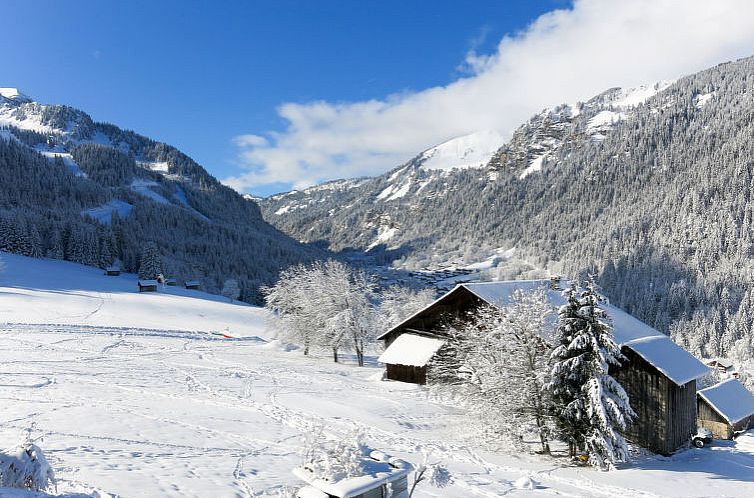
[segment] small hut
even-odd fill
[[[721,439],[732,439],[735,433],[754,428],[754,395],[749,391],[736,379],[729,379],[712,386],[698,391],[697,405],[698,409],[698,424],[712,431],[714,437]]]
[[[293,474],[309,484],[297,491],[297,498],[380,498],[388,496],[395,498],[408,498],[408,474],[414,469],[410,464],[402,460],[390,457],[379,451],[371,451],[368,456],[365,455],[361,462],[363,471],[362,475],[338,480],[330,480],[317,477],[313,474],[312,470],[305,466],[294,469]]]
[[[157,292],[158,284],[157,280],[148,279],[146,280],[139,280],[138,282],[139,292]]]
[[[165,285],[170,286],[177,286],[178,284],[177,280],[174,278],[166,278],[165,281]]]
[[[104,274],[108,276],[119,276],[121,272],[121,271],[120,267],[112,265],[105,268]]]
[[[705,360],[705,363],[710,367],[715,369],[726,377],[731,377],[738,378],[739,374],[736,369],[732,361],[725,359],[719,358],[715,358],[717,359]]]
[[[396,338],[389,348],[377,359],[386,365],[386,379],[395,380],[420,384],[426,384],[427,364],[445,343],[443,339],[410,333],[404,333]]]
[[[197,280],[187,280],[185,283],[185,287],[186,289],[195,290],[199,290],[201,286],[199,281]]]

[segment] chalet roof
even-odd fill
[[[667,336],[661,335],[659,336],[649,336],[632,340],[623,344],[635,352],[665,375],[677,385],[681,386],[708,373],[710,368],[675,343]]]
[[[200,285],[200,282],[197,280],[187,280],[189,281],[185,281],[185,285],[188,286],[196,286]]]
[[[121,271],[121,269],[119,266],[111,265],[105,268],[106,271]]]
[[[372,451],[369,455],[365,455],[361,461],[363,473],[359,476],[347,478],[335,481],[331,481],[320,478],[315,478],[311,471],[305,467],[300,467],[292,470],[296,476],[308,483],[310,487],[340,498],[352,498],[387,483],[392,482],[405,476],[414,469],[410,464],[402,460],[389,457],[380,451]],[[318,496],[312,492],[312,496]]]
[[[729,379],[712,386],[698,391],[698,395],[702,398],[717,412],[730,423],[733,424],[749,416],[754,414],[754,395],[739,381],[735,379]]]
[[[399,336],[382,354],[378,359],[381,363],[421,367],[425,366],[436,352],[440,349],[445,342],[444,340],[408,333],[404,333]]]
[[[142,279],[138,280],[138,285],[141,286],[156,286],[158,285],[158,281],[153,279],[147,279],[141,280]]]
[[[709,370],[707,366],[677,345],[665,335],[620,309],[609,304],[604,303],[600,304],[612,322],[615,339],[619,345],[629,347],[678,385],[682,385],[706,374]],[[449,295],[464,289],[491,305],[498,307],[503,307],[512,304],[513,295],[516,290],[529,291],[544,289],[549,302],[556,308],[567,303],[562,291],[549,288],[551,280],[533,280],[468,283],[460,284],[427,307],[405,320],[399,325],[377,338],[382,339],[390,333],[400,328]],[[553,315],[551,320],[554,327],[557,316]],[[567,288],[568,283],[564,282],[562,286]]]

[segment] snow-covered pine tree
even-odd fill
[[[628,460],[628,448],[620,433],[635,416],[623,387],[607,372],[611,365],[617,366],[625,359],[615,341],[605,311],[600,308],[594,282],[591,278],[581,293],[574,284],[564,292],[567,302],[559,311],[559,322],[556,332],[556,346],[551,354],[552,365],[550,382],[547,387],[552,394],[555,404],[558,425],[561,437],[568,442],[572,457],[579,448],[588,453],[590,463],[596,467],[607,470],[616,463]]]
[[[141,254],[138,275],[140,279],[157,279],[162,273],[162,264],[157,245],[153,242],[148,242],[144,247]]]
[[[238,299],[241,293],[241,290],[237,280],[232,278],[226,280],[223,287],[221,292],[223,296],[228,298],[231,302],[234,300]]]

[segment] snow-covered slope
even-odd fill
[[[11,224],[14,229],[0,232],[0,249],[26,254],[49,255],[92,265],[103,265],[118,257],[130,271],[138,270],[139,255],[146,241],[155,242],[172,274],[189,279],[199,270],[207,277],[207,290],[219,290],[228,277],[240,280],[243,300],[260,302],[259,286],[271,283],[281,268],[322,255],[323,251],[301,245],[265,222],[257,205],[220,183],[187,155],[169,145],[107,123],[97,123],[83,111],[62,105],[43,104],[33,101],[15,89],[2,88],[0,97],[0,226]],[[117,226],[109,226],[114,213],[119,215]],[[3,236],[14,231],[25,234],[20,237]],[[74,246],[95,248],[91,250],[71,250]],[[70,234],[74,242],[62,241]]]
[[[6,253],[0,253],[6,264],[6,270],[0,274],[0,322],[19,323],[73,324],[114,328],[122,327],[209,332],[228,330],[234,335],[246,335],[258,333],[264,319],[264,313],[258,308],[240,303],[231,304],[223,297],[180,287],[162,286],[157,293],[138,293],[137,275],[124,273],[116,277],[105,276],[102,270],[69,262],[47,259],[37,259]]]
[[[613,473],[565,465],[561,460],[505,450],[492,451],[468,431],[468,416],[463,410],[431,401],[423,387],[380,380],[382,371],[374,350],[361,369],[348,358],[341,364],[330,363],[327,353],[306,357],[272,339],[262,309],[223,302],[215,296],[172,288],[153,294],[136,294],[133,276],[107,277],[88,267],[56,261],[33,259],[3,254],[9,269],[0,276],[0,449],[14,445],[21,431],[34,423],[34,435],[56,473],[59,494],[68,497],[277,497],[304,484],[291,474],[308,443],[317,433],[327,438],[348,438],[359,430],[369,446],[416,464],[427,454],[431,461],[445,464],[455,480],[442,490],[420,483],[415,498],[488,496],[534,497],[539,495],[642,498],[711,496],[746,497],[754,495],[750,466],[754,458],[754,434],[747,434],[732,442],[717,442],[710,448],[685,450],[669,458],[644,456]],[[47,495],[0,488],[0,498],[41,498]],[[228,339],[208,332],[226,330],[236,337]],[[516,484],[527,478],[533,486]]]
[[[419,162],[422,168],[430,170],[450,170],[454,168],[482,167],[486,165],[492,156],[504,141],[505,137],[500,133],[493,131],[483,131],[455,138],[429,149],[421,154]]]

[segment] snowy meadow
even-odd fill
[[[467,430],[470,415],[463,410],[435,401],[423,387],[384,380],[374,352],[367,354],[364,367],[358,367],[354,356],[345,356],[336,365],[325,352],[307,357],[274,339],[266,324],[266,311],[178,289],[172,294],[137,295],[131,276],[108,279],[97,270],[73,264],[7,256],[8,269],[0,282],[5,324],[0,327],[0,447],[11,447],[33,422],[33,435],[56,474],[57,492],[67,496],[195,496],[200,497],[279,496],[304,484],[290,472],[301,463],[313,433],[332,439],[349,438],[359,431],[368,445],[418,465],[427,454],[430,460],[444,463],[453,477],[453,483],[442,489],[420,484],[414,496],[425,497],[561,496],[628,497],[686,496],[754,496],[754,435],[749,433],[732,442],[718,442],[711,448],[683,450],[670,457],[640,456],[611,473],[570,465],[566,458],[546,458],[519,451],[492,451],[489,442],[476,439]],[[23,279],[39,273],[62,282],[81,282],[77,289],[62,288],[46,289],[39,283]],[[97,315],[111,309],[128,310],[115,318],[99,321]],[[0,496],[45,496],[0,488]],[[211,334],[227,327],[233,339]],[[111,286],[103,293],[93,282]],[[24,272],[13,273],[20,263],[26,265]]]

